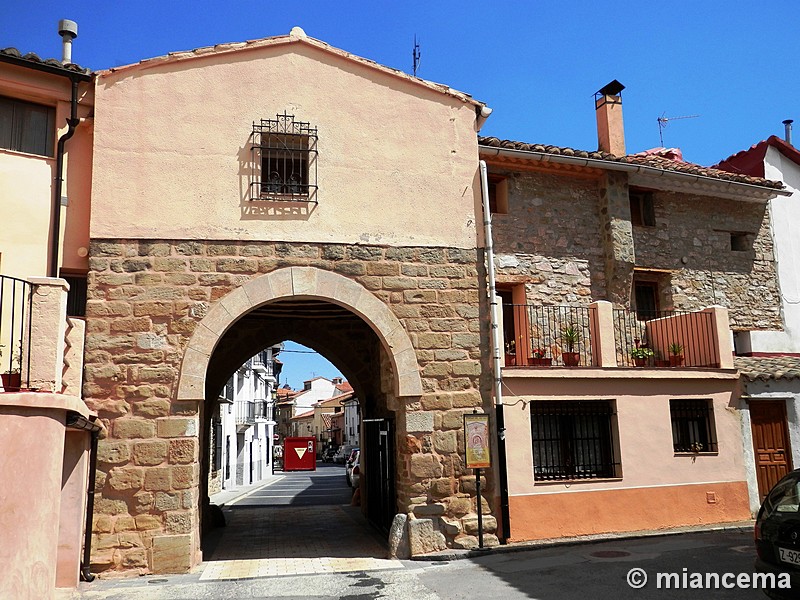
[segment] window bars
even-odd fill
[[[679,453],[687,453],[714,452],[718,450],[713,419],[713,406],[711,401],[703,399],[670,399],[670,406],[674,452]]]
[[[530,404],[534,468],[534,481],[540,481],[609,478],[618,476],[619,463],[614,449],[613,430],[613,418],[615,414],[612,402],[594,400],[590,401],[535,401]]]
[[[317,129],[306,122],[296,121],[294,115],[277,114],[275,119],[263,119],[253,123],[252,145],[251,149],[253,173],[251,184],[251,199],[298,202],[316,202],[317,182]]]

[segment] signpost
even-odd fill
[[[464,431],[466,466],[475,470],[476,482],[478,529],[478,536],[479,548],[483,549],[482,503],[480,479],[482,469],[491,467],[489,447],[489,416],[485,414],[479,414],[473,409],[473,414],[464,414]]]

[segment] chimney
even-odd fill
[[[791,134],[792,130],[792,126],[793,120],[789,119],[782,121],[785,127],[785,140],[787,144],[792,145],[792,136]]]
[[[612,154],[616,156],[625,156],[625,146],[622,110],[621,91],[626,87],[616,80],[614,80],[595,93],[595,100],[598,140],[598,149]]]
[[[58,24],[58,31],[62,38],[63,45],[62,64],[72,64],[72,41],[78,36],[78,27],[76,22],[66,19],[61,19]]]

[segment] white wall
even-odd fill
[[[786,331],[754,331],[750,333],[750,350],[755,353],[764,352],[781,352],[800,353],[800,240],[797,233],[800,229],[800,167],[773,147],[768,147],[765,159],[765,178],[783,181],[788,191],[792,192],[792,196],[772,198],[769,205],[774,243],[774,249],[782,301],[782,311]]]

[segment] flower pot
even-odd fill
[[[637,367],[643,367],[647,366],[648,359],[646,358],[634,358],[634,365]]]
[[[535,357],[530,359],[530,366],[552,366],[552,358],[537,358]]]
[[[577,366],[580,361],[580,353],[574,352],[562,352],[562,360],[565,366]]]
[[[685,358],[681,355],[673,355],[669,357],[669,362],[671,367],[677,367],[682,365]]]
[[[0,375],[1,380],[2,378],[2,384],[5,391],[16,391],[20,389],[21,385],[21,373],[4,373]]]
[[[516,365],[516,355],[514,354],[510,354],[506,353],[505,356],[505,366],[512,366]]]

